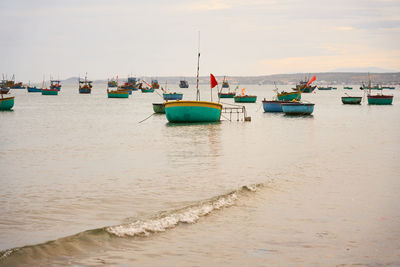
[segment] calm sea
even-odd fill
[[[313,115],[296,117],[264,113],[261,104],[262,98],[273,98],[273,86],[245,85],[247,93],[259,96],[256,104],[245,104],[251,122],[222,119],[221,123],[188,125],[168,124],[165,115],[152,114],[152,103],[161,102],[160,95],[136,92],[128,99],[107,99],[105,84],[95,84],[91,95],[80,95],[76,85],[65,85],[58,96],[45,96],[20,90],[12,90],[15,97],[14,112],[0,112],[0,266],[61,266],[66,265],[87,266],[110,265],[131,266],[348,266],[400,266],[400,256],[400,99],[399,88],[386,92],[394,95],[393,105],[385,106],[343,105],[340,98],[345,93],[362,96],[363,92],[355,85],[353,90],[318,91],[303,95],[303,99],[316,104]],[[184,93],[184,99],[194,100],[195,90],[192,84],[189,89],[170,88]],[[201,87],[203,100],[209,99],[209,90],[206,85]],[[289,85],[278,88],[291,90]],[[232,98],[222,102],[233,103]]]

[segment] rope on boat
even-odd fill
[[[145,121],[151,117],[155,114],[157,113],[154,113],[152,114],[146,118],[141,121],[137,122],[140,123],[141,123]]]
[[[226,120],[230,121],[232,120],[226,117],[222,114],[220,115],[226,119]]]

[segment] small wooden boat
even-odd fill
[[[273,100],[269,101],[264,99],[263,102],[262,100],[264,112],[283,112],[281,104],[290,103],[292,102],[290,101],[285,101]]]
[[[79,85],[79,93],[82,94],[90,94],[93,86],[92,85],[92,81],[90,81],[87,79],[87,75],[86,75],[84,80],[82,81],[79,77],[78,81]]]
[[[44,95],[58,95],[59,90],[55,89],[50,89],[42,88],[41,90],[41,94]]]
[[[181,93],[163,93],[163,99],[167,101],[170,100],[182,100],[183,96],[183,94]]]
[[[238,95],[234,97],[234,101],[237,103],[255,103],[257,99],[257,96],[247,95]]]
[[[292,102],[290,103],[285,103],[281,104],[283,112],[288,115],[309,115],[313,113],[314,107],[315,104],[309,103],[296,102]]]
[[[4,98],[2,93],[0,100],[0,110],[11,110],[13,108],[14,104],[14,97],[8,97]]]
[[[220,121],[221,114],[222,108],[222,104],[217,103],[213,102],[203,101],[173,101],[165,103],[165,108],[166,116],[169,122],[180,123],[206,122],[215,122]]]
[[[344,86],[343,89],[348,90],[352,90],[353,88],[352,87]]]
[[[318,90],[332,90],[333,88],[328,86],[324,87],[322,86],[318,86]]]
[[[342,103],[345,104],[360,104],[362,99],[362,97],[346,96],[345,97],[341,97]]]
[[[61,81],[59,80],[51,80],[50,83],[50,89],[53,89],[51,90],[56,89],[54,90],[60,91],[61,87],[62,87],[61,85]]]
[[[144,93],[153,93],[154,91],[154,89],[152,88],[141,88],[141,92]]]
[[[285,101],[300,100],[301,98],[301,92],[287,92],[283,91],[279,93],[277,93],[277,99],[280,101]]]
[[[179,87],[182,88],[188,88],[189,86],[188,82],[185,80],[181,80],[179,84]]]
[[[225,93],[219,92],[221,93],[218,93],[219,98],[235,98],[233,97],[237,94],[234,92],[229,92]]]
[[[367,99],[368,97],[368,104],[371,105],[391,105],[393,100],[393,95],[382,95],[384,94],[378,95],[372,95],[368,94]]]
[[[154,89],[159,89],[160,87],[158,80],[152,80],[151,83],[151,87]]]
[[[108,98],[128,98],[129,96],[129,92],[117,90],[111,90],[107,89],[107,92]]]
[[[30,87],[32,86],[27,86],[27,90],[29,93],[36,92],[41,92],[42,89],[40,88],[35,87],[37,86]]]
[[[163,103],[155,103],[151,104],[153,105],[153,110],[155,113],[164,114],[165,114],[165,104]]]
[[[0,88],[0,94],[5,94],[9,93],[10,89],[11,88]]]

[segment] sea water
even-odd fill
[[[400,168],[400,88],[386,92],[394,95],[393,106],[368,106],[366,100],[360,105],[343,105],[340,98],[346,94],[363,96],[364,92],[358,89],[348,90],[316,91],[302,96],[302,100],[316,104],[312,116],[288,116],[263,112],[261,101],[264,97],[271,100],[274,95],[273,85],[245,85],[247,93],[259,96],[255,104],[244,104],[252,122],[244,122],[242,116],[223,114],[221,123],[182,125],[168,123],[164,114],[153,114],[152,103],[161,103],[162,99],[158,93],[146,94],[136,91],[127,99],[107,99],[106,84],[95,84],[91,95],[79,95],[77,85],[64,85],[58,96],[43,96],[39,93],[28,93],[24,90],[11,90],[16,99],[13,111],[0,113],[0,266],[118,265],[151,266],[269,266],[400,265]],[[188,89],[170,89],[184,93],[184,100],[194,100],[195,90],[192,84]],[[201,100],[210,100],[210,87],[201,84]],[[278,85],[280,90],[290,90],[291,85]],[[223,103],[234,104],[233,99],[222,99]]]

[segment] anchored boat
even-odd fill
[[[59,80],[51,80],[50,83],[50,88],[51,90],[55,90],[60,91],[62,86],[61,85],[61,81]]]
[[[29,93],[36,92],[41,92],[42,89],[40,88],[35,87],[37,86],[30,87],[32,86],[27,86],[27,90]]]
[[[343,96],[345,97],[341,97],[342,103],[345,104],[360,104],[362,99],[362,97],[348,96]]]
[[[315,104],[311,103],[291,102],[289,103],[285,103],[281,104],[283,112],[286,114],[291,115],[309,115],[313,113],[314,107]]]
[[[11,110],[13,108],[14,104],[14,97],[3,97],[3,94],[1,94],[0,103],[0,110]]]
[[[343,89],[348,90],[352,90],[353,88],[352,87],[344,86]]]
[[[262,101],[263,105],[264,112],[283,112],[282,108],[282,104],[289,103],[292,101],[288,101],[272,100],[269,101],[265,99]]]
[[[229,92],[223,93],[221,88],[221,92],[218,93],[219,98],[234,98],[234,97],[236,94],[236,92],[231,92],[230,89],[229,82],[228,84],[226,80],[225,82],[225,78],[227,77],[224,76],[222,88],[229,88],[228,91]],[[228,85],[224,87],[224,84],[226,84]]]
[[[181,80],[179,84],[179,87],[182,88],[188,88],[189,86],[188,82],[185,80]]]
[[[198,54],[196,86],[197,93],[196,94],[196,101],[170,101],[165,103],[165,108],[166,116],[168,121],[174,123],[185,123],[208,122],[219,122],[220,120],[222,108],[222,104],[214,102],[212,102],[212,88],[218,85],[215,78],[212,74],[210,75],[211,81],[211,101],[200,101],[199,80],[199,68],[200,50],[198,50]]]
[[[296,86],[296,88],[292,88],[292,90],[297,91],[301,91],[303,93],[310,93],[314,91],[316,87],[317,86],[311,86],[310,80],[306,77],[304,81],[302,79]]]
[[[152,104],[153,106],[153,110],[155,113],[164,114],[165,114],[165,103],[154,103]]]
[[[158,80],[155,80],[155,79],[151,81],[151,87],[154,89],[159,89],[160,87]]]
[[[82,94],[89,94],[91,93],[92,85],[92,81],[89,81],[87,78],[87,73],[83,81],[79,78],[78,77],[79,89],[79,93]]]

